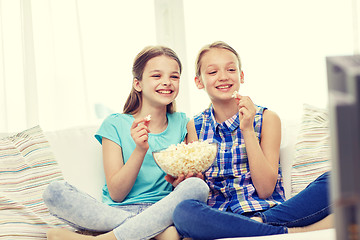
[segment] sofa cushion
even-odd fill
[[[294,155],[296,140],[299,130],[301,122],[301,112],[298,117],[292,118],[281,118],[281,127],[282,125],[281,133],[282,133],[280,149],[280,160],[282,173],[283,177],[283,181],[286,199],[291,198],[291,179],[292,165],[294,161]],[[295,116],[290,116],[293,117]]]
[[[331,153],[330,148],[330,140],[328,114],[327,110],[313,106],[308,104],[304,104],[303,109],[303,114],[297,139],[295,146],[294,159],[292,167],[291,179],[292,197],[303,189],[310,183],[323,173],[330,170],[331,166],[330,157]]]
[[[79,189],[85,192],[100,201],[102,200],[102,188],[105,183],[105,177],[102,159],[102,150],[101,146],[94,136],[99,126],[88,126],[74,127],[53,131],[47,131],[44,133],[50,144],[50,147],[61,169],[65,180]]]
[[[64,179],[54,156],[50,150],[49,145],[40,127],[36,126],[19,133],[6,137],[0,139],[0,232],[0,237],[15,239],[46,239],[46,231],[50,228],[55,227],[69,227],[61,221],[51,215],[43,201],[42,194],[45,188],[51,181]]]

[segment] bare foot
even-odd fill
[[[92,239],[87,237],[86,235],[82,235],[71,231],[67,229],[59,228],[52,228],[54,229],[50,229],[47,233],[47,239],[50,240],[61,240],[66,239],[71,240],[80,239]]]
[[[260,217],[251,217],[252,220],[259,221],[257,222],[263,223],[262,218]]]
[[[329,215],[323,219],[315,223],[304,227],[300,227],[288,228],[288,233],[306,232],[319,230],[328,229],[334,227],[333,214],[331,214]]]

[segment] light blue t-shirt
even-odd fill
[[[172,144],[177,144],[183,141],[187,133],[186,126],[189,120],[184,113],[176,112],[171,114],[167,113],[168,125],[166,130],[158,134],[149,133],[148,144],[149,142],[149,147],[138,175],[133,187],[125,199],[121,202],[116,202],[111,199],[107,185],[106,183],[103,189],[103,195],[102,199],[104,203],[111,205],[121,205],[138,203],[143,202],[154,203],[160,200],[172,191],[172,185],[167,182],[164,178],[166,174],[158,167],[153,158],[152,152],[155,151],[166,148]],[[106,118],[100,127],[95,136],[98,141],[102,144],[102,138],[104,137],[118,144],[122,149],[124,163],[126,163],[136,146],[130,134],[130,128],[134,120],[133,115],[116,113],[117,114],[112,114]]]

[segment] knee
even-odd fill
[[[315,185],[321,186],[321,188],[328,191],[330,184],[330,172],[325,172],[316,179],[310,184]]]
[[[330,171],[326,172],[319,177],[319,178],[327,183],[330,181],[330,172],[328,172]]]
[[[173,213],[173,221],[175,226],[180,233],[183,234],[183,231],[187,231],[185,230],[188,226],[188,224],[193,225],[194,216],[196,216],[196,213],[199,208],[198,209],[199,203],[199,201],[193,200],[189,199],[191,200],[185,200],[179,203],[176,207]]]
[[[42,196],[45,204],[50,208],[53,206],[57,205],[57,202],[61,202],[65,186],[65,182],[63,181],[54,181],[50,183],[45,189]]]
[[[186,192],[191,193],[191,194],[190,198],[196,200],[203,202],[206,202],[208,197],[209,192],[209,188],[205,181],[199,178],[195,177],[185,179],[179,186],[180,188],[184,188]]]

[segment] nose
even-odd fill
[[[171,84],[169,83],[171,83],[169,78],[168,77],[164,77],[163,79],[162,77],[162,83],[161,81],[162,85],[167,86]]]
[[[228,76],[227,71],[220,71],[219,78],[221,80],[228,80]]]

